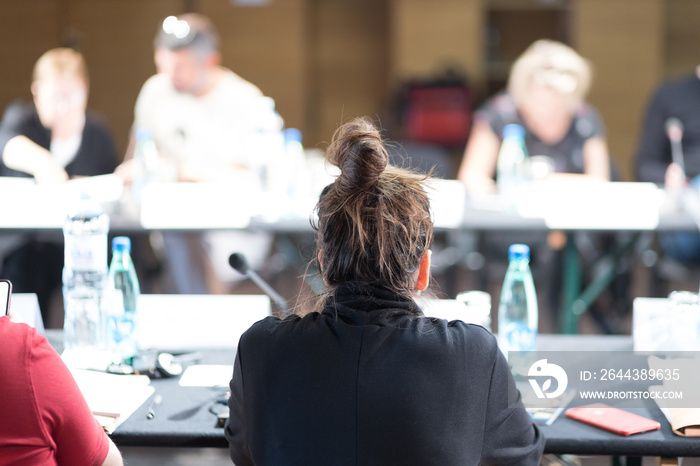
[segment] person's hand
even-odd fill
[[[467,175],[463,181],[464,185],[468,193],[478,195],[489,195],[497,193],[497,184],[492,178],[483,176],[477,173]]]
[[[44,185],[51,185],[62,184],[68,181],[69,177],[66,171],[51,160],[47,160],[46,162],[41,164],[33,173],[34,178],[37,184]]]
[[[120,178],[126,183],[130,183],[133,181],[135,168],[134,167],[134,159],[133,158],[126,160],[119,165],[118,165],[114,172],[114,174]]]
[[[685,174],[683,170],[679,165],[675,163],[671,163],[668,167],[665,174],[665,187],[670,190],[679,190],[685,188],[687,185],[687,180]]]
[[[187,161],[180,164],[177,171],[177,177],[178,181],[189,182],[226,182],[231,183],[241,179],[242,177],[254,179],[259,179],[251,170],[237,165],[199,161]]]

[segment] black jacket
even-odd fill
[[[452,465],[501,464],[538,465],[545,441],[522,406],[507,364],[492,335],[481,326],[424,317],[414,302],[381,288],[353,284],[339,289],[328,300],[322,312],[280,320],[271,316],[253,325],[241,338],[231,383],[230,419],[224,430],[230,445],[231,457],[236,465]]]
[[[654,182],[662,185],[668,165],[673,161],[671,145],[666,133],[666,122],[671,118],[678,118],[684,126],[683,136],[681,141],[686,175],[691,179],[700,174],[700,81],[697,75],[694,73],[682,78],[662,84],[656,91],[648,104],[636,151],[635,166],[637,181]]]
[[[92,112],[87,111],[81,144],[75,157],[65,168],[69,176],[92,176],[112,173],[118,165],[119,161],[112,135],[106,124],[100,116]],[[51,131],[44,127],[33,104],[14,102],[5,111],[0,127],[0,176],[30,177],[32,175],[7,168],[2,162],[2,154],[8,141],[18,135],[22,135],[49,151],[51,143]]]

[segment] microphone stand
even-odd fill
[[[283,317],[288,312],[288,306],[285,300],[253,270],[250,269],[244,274],[249,278],[267,295],[272,299],[283,312]]]
[[[235,252],[229,256],[229,264],[233,269],[249,278],[270,298],[275,302],[282,312],[282,317],[286,317],[288,309],[288,305],[284,299],[254,271],[250,267],[245,257],[242,253]]]

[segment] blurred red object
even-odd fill
[[[472,94],[469,88],[463,85],[413,85],[408,88],[405,95],[403,110],[403,119],[404,137],[409,141],[437,144],[444,146],[458,146],[466,144],[472,122],[473,106]]]

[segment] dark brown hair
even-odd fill
[[[415,286],[414,272],[418,269],[422,257],[432,244],[433,228],[429,210],[429,198],[422,184],[428,177],[389,165],[388,155],[379,132],[369,119],[357,118],[341,126],[336,132],[326,155],[327,161],[340,168],[341,172],[336,181],[324,190],[317,207],[317,256],[322,255],[321,273],[331,290],[344,283],[353,282],[382,285],[400,294],[410,295]]]

